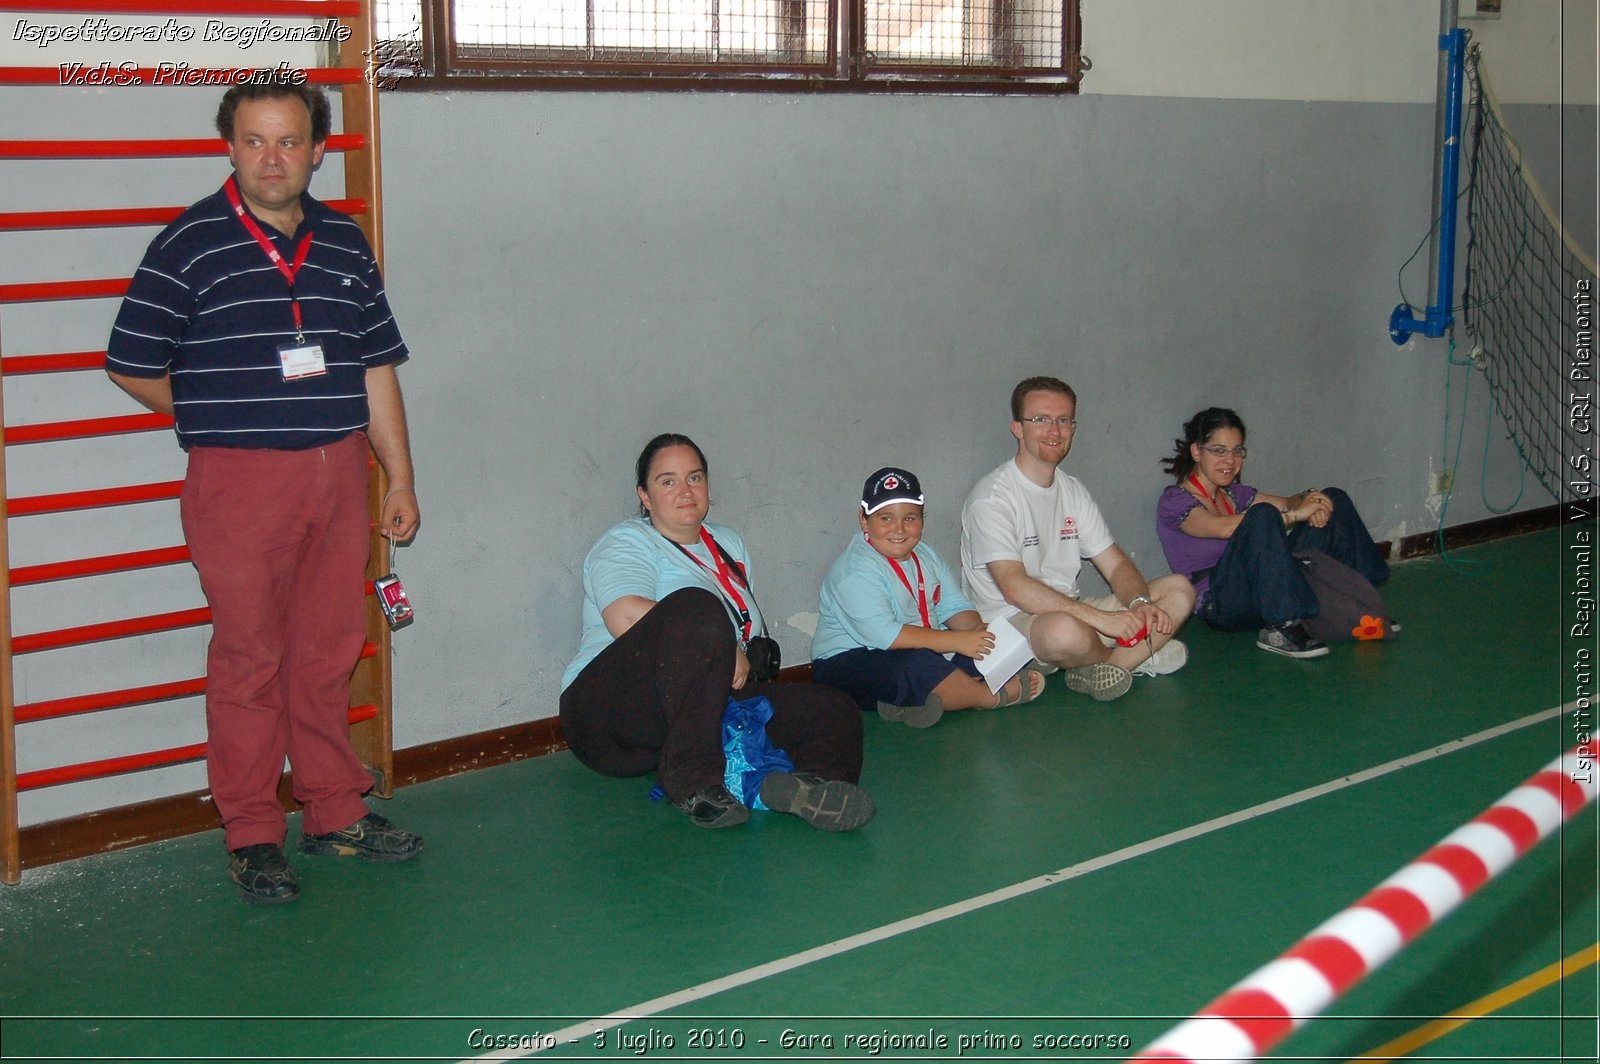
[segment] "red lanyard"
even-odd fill
[[[750,613],[737,589],[734,571],[729,565],[723,553],[709,532],[702,525],[700,538],[715,562],[715,571],[708,566],[698,557],[694,555],[682,544],[674,542],[678,549],[702,568],[715,573],[718,582],[728,595],[737,612],[742,628],[742,640],[749,641],[753,627],[753,621]],[[740,572],[738,582],[743,583],[743,574]]]
[[[1214,497],[1208,493],[1195,474],[1191,473],[1189,477],[1189,481],[1207,502],[1221,506],[1226,509],[1229,515],[1235,514],[1235,510],[1221,488]]]
[[[911,557],[917,571],[917,583],[914,591],[905,572],[896,560],[885,557],[889,564],[909,593],[914,596],[925,628],[933,629],[925,592],[924,575],[920,562],[913,550]]]
[[[308,254],[313,235],[309,229],[298,246],[292,266],[286,262],[252,216],[245,209],[236,186],[235,179],[231,174],[224,185],[225,191],[235,213],[266,254],[268,258],[286,278],[295,325],[297,342],[304,342],[302,317],[295,290],[295,279]]]

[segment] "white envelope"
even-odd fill
[[[998,619],[988,623],[988,628],[995,639],[995,646],[983,659],[975,661],[991,692],[998,692],[1003,685],[1034,658],[1029,641],[1006,619]]]

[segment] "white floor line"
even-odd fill
[[[520,1059],[697,1001],[791,970],[964,915],[1259,817],[1318,798],[1510,733],[1573,710],[1576,702],[1539,712],[1346,776],[1128,846],[1052,872],[916,915],[649,1000],[612,1013],[540,1035],[538,1047],[505,1049],[459,1062]]]

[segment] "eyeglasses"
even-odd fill
[[[1075,429],[1076,423],[1075,417],[1054,417],[1046,415],[1036,415],[1022,418],[1021,421],[1041,428],[1047,427],[1053,424],[1065,430]]]
[[[1221,445],[1209,445],[1199,448],[1204,452],[1219,459],[1230,454],[1241,459],[1247,457],[1247,449],[1243,444],[1230,449]]]

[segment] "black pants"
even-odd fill
[[[582,763],[605,776],[632,777],[654,772],[664,793],[675,802],[704,787],[723,782],[725,762],[721,739],[721,718],[729,697],[737,645],[727,612],[714,594],[703,589],[684,589],[666,596],[584,668],[560,697],[560,721],[568,745]],[[860,778],[863,722],[850,698],[834,688],[809,684],[767,683],[748,685],[733,693],[741,699],[764,695],[775,709],[766,731],[773,746],[787,751],[797,772],[856,783]]]

